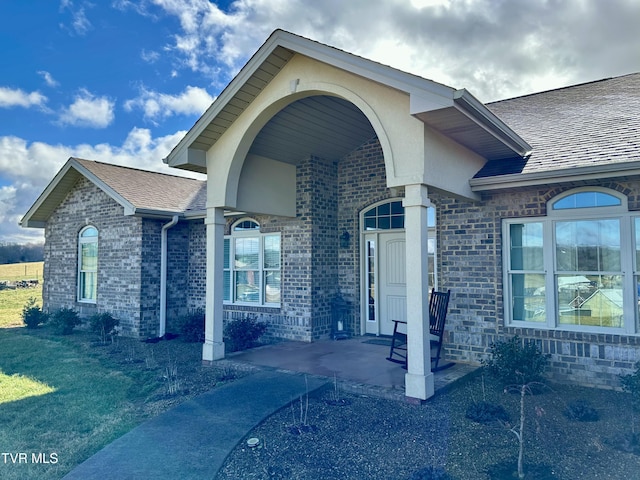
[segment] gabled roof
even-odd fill
[[[488,162],[471,182],[473,190],[484,190],[547,183],[551,180],[566,181],[640,174],[640,73],[636,73],[558,89],[488,104],[489,108],[512,126],[532,144],[534,150],[527,158]]]
[[[205,152],[216,142],[259,94],[277,75],[294,55],[300,54],[409,94],[412,115],[488,159],[498,159],[526,155],[532,147],[466,90],[458,90],[372,61],[282,30],[276,30],[259,49],[202,116],[164,160],[171,166],[206,173]]]
[[[65,164],[25,215],[21,221],[21,226],[43,228],[52,213],[66,197],[81,177],[86,178],[124,207],[124,215],[134,215],[165,218],[175,215],[186,217],[204,216],[206,197],[206,182],[199,180],[153,172],[71,157]]]

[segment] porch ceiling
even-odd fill
[[[375,132],[369,121],[359,109],[349,102],[339,98],[324,95],[304,98],[289,105],[276,114],[263,128],[253,142],[250,153],[292,164],[296,164],[300,161],[312,155],[328,160],[338,160],[375,136]]]

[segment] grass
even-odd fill
[[[141,370],[135,375],[90,356],[75,343],[63,338],[34,334],[22,329],[1,329],[0,334],[0,442],[4,453],[27,453],[28,462],[12,464],[10,456],[7,462],[0,458],[0,479],[59,478],[103,446],[132,428],[141,420],[134,406],[143,401],[158,381],[149,374]],[[32,463],[32,454],[56,459],[55,463]]]
[[[24,288],[12,290],[0,290],[0,328],[16,327],[24,325],[21,318],[22,309],[29,299],[32,297],[36,298],[39,305],[42,305],[42,282],[43,262],[32,262],[27,263],[0,265],[0,281],[9,281],[13,282],[21,280],[38,279],[39,283],[37,287],[33,288]]]

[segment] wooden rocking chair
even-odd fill
[[[451,362],[441,366],[439,364],[442,348],[442,340],[444,332],[450,294],[450,289],[445,292],[437,292],[434,290],[431,295],[429,305],[430,327],[430,345],[432,353],[431,357],[432,367],[431,371],[438,371],[455,365]],[[394,320],[394,327],[390,352],[387,360],[397,363],[401,363],[406,370],[407,367],[407,333],[399,331],[399,325],[406,325],[406,321]],[[435,356],[433,353],[435,349]]]

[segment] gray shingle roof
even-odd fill
[[[627,75],[487,104],[490,109],[533,147],[533,153],[526,159],[514,159],[488,162],[474,177],[478,178],[520,173],[524,174],[583,167],[640,161],[640,73]]]
[[[205,181],[109,164],[93,161],[75,158],[75,160],[138,209],[180,213],[205,210],[206,196],[206,185]]]

